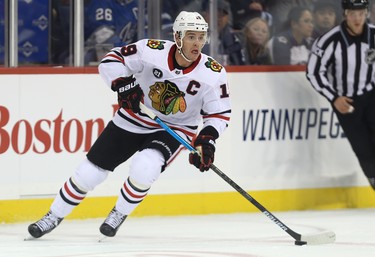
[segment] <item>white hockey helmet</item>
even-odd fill
[[[207,37],[208,25],[208,24],[202,16],[202,15],[197,12],[193,12],[181,11],[178,16],[177,16],[173,25],[173,30],[174,34],[178,33],[179,36],[181,40],[182,40],[185,35],[186,31],[200,31],[205,32]]]

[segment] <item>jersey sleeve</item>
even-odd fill
[[[324,43],[324,38],[318,38],[314,43],[312,47],[310,56],[307,65],[306,72],[306,76],[309,81],[315,90],[326,98],[332,103],[337,97],[337,93],[334,89],[328,78],[328,67],[331,59],[333,55],[333,43]]]
[[[110,52],[105,55],[98,67],[100,75],[107,85],[110,86],[112,81],[120,77],[127,77],[139,72],[143,70],[143,65],[142,58],[145,41],[141,40],[133,44],[131,44],[121,47],[117,47],[113,48]]]
[[[228,125],[230,118],[231,112],[231,108],[229,94],[229,90],[226,72],[223,67],[222,73],[217,81],[210,89],[206,94],[204,98],[202,109],[203,124],[203,128],[210,126],[214,127],[217,131],[219,135],[225,130]]]

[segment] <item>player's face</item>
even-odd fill
[[[201,53],[201,51],[203,47],[206,42],[206,34],[205,32],[191,31],[187,31],[184,36],[183,39],[183,43],[182,50],[186,57],[191,60],[193,61],[197,60],[197,59]]]
[[[350,28],[349,33],[357,35],[362,34],[363,30],[363,27],[366,21],[368,12],[367,9],[361,9],[359,10],[345,10],[345,18],[347,25]]]

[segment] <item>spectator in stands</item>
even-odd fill
[[[95,63],[99,60],[113,47],[128,44],[137,41],[137,20],[138,0],[85,0],[85,6],[84,36],[85,40],[85,64]]]
[[[291,9],[288,16],[288,21],[285,25],[285,29],[280,33],[276,35],[269,41],[268,46],[269,47],[273,63],[279,65],[297,65],[306,64],[307,62],[313,40],[311,36],[314,28],[312,12],[306,7],[297,6]]]
[[[234,31],[231,26],[229,22],[230,12],[230,4],[225,0],[218,0],[217,4],[218,8],[218,36],[219,44],[218,53],[222,60],[217,60],[223,65],[244,65],[244,58],[242,52],[242,46],[239,38]],[[202,5],[203,14],[206,21],[209,21],[209,0],[205,0]],[[208,48],[206,47],[201,51],[207,54]]]
[[[267,3],[267,7],[274,20],[274,32],[277,33],[281,32],[283,28],[282,26],[287,22],[288,18],[288,14],[292,8],[299,6],[303,7],[307,7],[311,10],[313,10],[313,7],[314,3],[318,0],[268,0]],[[333,0],[336,1],[338,0]]]
[[[268,65],[272,64],[271,59],[270,53],[266,46],[267,43],[270,38],[270,30],[267,21],[259,17],[257,17],[252,19],[247,22],[243,31],[244,35],[244,44],[245,65]]]
[[[178,14],[182,11],[195,12],[203,13],[202,6],[203,6],[203,2],[208,0],[163,0],[161,1],[162,7],[162,15],[164,16],[169,15],[171,18],[173,23]],[[164,35],[163,39],[167,39],[171,38],[169,36],[165,37],[165,32]],[[169,31],[173,31],[170,28],[169,29]],[[173,41],[173,34],[171,40]],[[168,30],[168,28],[165,28],[165,30]],[[232,17],[229,18],[232,20]]]
[[[267,21],[269,27],[272,27],[273,21],[272,15],[268,12],[266,8],[266,4],[267,0],[231,0],[230,3],[231,9],[233,16],[233,29],[238,30],[243,30],[247,22],[252,18],[259,17]]]
[[[314,20],[314,29],[312,37],[315,39],[328,31],[338,24],[338,16],[336,12],[337,9],[339,9],[339,6],[332,1],[326,0],[320,0],[314,4],[314,14],[313,12]]]
[[[375,2],[374,0],[370,2],[369,9],[369,22],[374,25],[375,25]]]
[[[201,0],[193,0],[195,1],[187,0],[163,0],[162,3],[162,7],[163,13],[166,13],[170,15],[173,20],[177,17],[177,16],[182,10],[189,11],[201,11],[200,9],[202,5]]]

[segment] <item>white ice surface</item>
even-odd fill
[[[28,223],[6,224],[0,224],[0,257],[132,257],[368,257],[375,256],[375,209],[354,209],[352,210],[286,212],[272,213],[293,230],[301,234],[312,234],[330,230],[336,233],[336,242],[332,244],[295,246],[294,239],[282,230],[262,213],[193,216],[129,218],[125,221],[115,238],[107,238],[102,242],[97,242],[100,237],[98,228],[104,219],[76,220],[64,220],[56,230],[39,239],[26,241]]]

